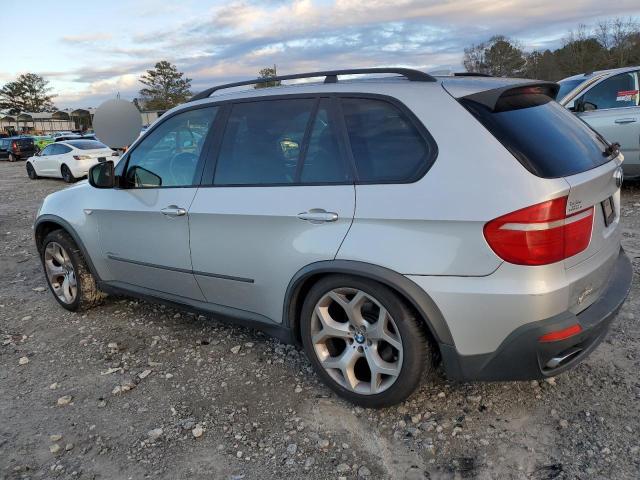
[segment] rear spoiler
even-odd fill
[[[532,82],[514,85],[510,85],[471,94],[461,98],[473,102],[483,105],[493,112],[498,112],[521,107],[521,103],[523,96],[536,95],[541,95],[549,98],[555,100],[560,87],[557,83],[551,82]]]

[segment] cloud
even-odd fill
[[[60,40],[64,43],[73,44],[88,44],[105,41],[111,40],[113,37],[113,35],[109,33],[102,33],[96,32],[92,33],[73,35],[68,35],[62,36]]]
[[[282,73],[330,68],[399,65],[431,70],[447,68],[460,69],[463,49],[470,44],[481,42],[498,33],[517,38],[526,48],[557,47],[568,30],[582,23],[594,23],[597,19],[615,16],[640,15],[638,0],[618,0],[615,6],[596,0],[573,0],[569,2],[554,0],[477,0],[455,1],[429,0],[233,0],[207,7],[200,2],[175,4],[170,14],[172,21],[152,28],[144,26],[156,24],[141,16],[137,33],[120,32],[116,38],[104,33],[68,35],[61,38],[67,48],[75,47],[78,52],[90,53],[94,63],[64,72],[51,72],[52,77],[76,83],[81,87],[75,98],[97,98],[109,89],[122,86],[121,79],[139,75],[159,60],[166,59],[174,63],[192,79],[195,91],[210,85],[256,75],[259,69],[275,63]],[[156,6],[147,0],[136,14]],[[129,84],[126,91],[136,92],[133,84]]]

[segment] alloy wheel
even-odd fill
[[[64,248],[57,242],[51,242],[46,245],[44,256],[44,264],[48,280],[55,294],[61,302],[71,304],[75,301],[77,294],[77,282],[74,267],[68,254]]]
[[[350,288],[337,288],[327,293],[315,304],[311,324],[311,339],[315,353],[322,367],[341,386],[355,393],[369,395],[378,394],[389,388],[397,379],[401,372],[403,357],[402,339],[395,322],[385,307],[371,295],[361,290]]]

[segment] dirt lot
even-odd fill
[[[0,268],[3,278],[0,294],[0,478],[164,479],[389,478],[638,478],[640,474],[640,328],[638,324],[640,293],[636,277],[632,292],[608,338],[580,368],[549,381],[495,384],[456,384],[447,382],[441,374],[399,407],[382,410],[363,410],[338,399],[318,381],[303,353],[256,332],[128,298],[109,298],[104,305],[83,314],[70,314],[57,305],[46,285],[32,239],[31,226],[35,210],[44,196],[65,186],[60,180],[29,181],[22,163],[0,163]],[[640,262],[640,185],[628,185],[623,190],[624,243],[638,273]]]

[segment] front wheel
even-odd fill
[[[74,183],[76,180],[68,166],[64,163],[61,168],[61,173],[63,180],[67,183]]]
[[[27,163],[26,169],[27,171],[28,177],[33,180],[38,179],[38,176],[35,170],[35,169],[31,163]]]
[[[405,400],[417,387],[426,369],[430,368],[430,345],[420,322],[398,296],[388,288],[374,281],[350,276],[336,275],[322,279],[310,289],[302,309],[301,332],[304,348],[316,372],[328,386],[341,396],[358,405],[375,408],[389,406]]]
[[[62,230],[54,230],[46,236],[41,247],[41,258],[48,284],[55,298],[61,306],[70,311],[76,311],[90,308],[100,303],[105,296],[98,288],[95,278],[91,273],[81,252],[74,241],[68,233]]]

